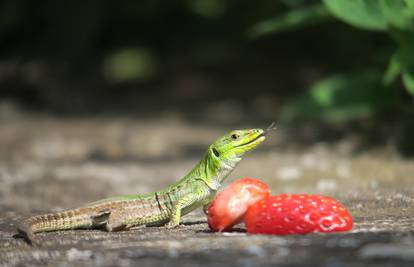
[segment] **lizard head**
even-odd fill
[[[247,152],[251,150],[261,143],[265,140],[267,131],[258,128],[254,129],[234,130],[219,139],[212,144],[209,149],[210,155],[218,159],[227,160],[238,160]]]

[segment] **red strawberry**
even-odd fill
[[[223,231],[228,230],[233,226],[241,222],[248,208],[253,204],[258,201],[269,197],[270,192],[269,187],[258,179],[244,178],[234,182],[224,190],[218,193],[208,209],[208,223],[211,230],[220,232]]]
[[[341,204],[331,197],[301,194],[297,195],[282,194],[270,197],[257,202],[248,209],[245,218],[245,222],[248,233],[257,233],[283,235],[290,234],[303,234],[313,232],[326,232],[347,231],[352,229],[353,223],[351,215]]]

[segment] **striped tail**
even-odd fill
[[[36,216],[30,217],[26,219],[19,223],[17,229],[20,234],[30,244],[38,244],[35,237],[35,233],[42,232],[62,230],[76,229],[81,228],[90,228],[97,225],[97,222],[104,222],[105,220],[102,216],[108,213],[103,213],[97,214],[94,210],[87,208],[80,208],[76,209]],[[96,219],[101,218],[101,221]]]

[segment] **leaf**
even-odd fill
[[[383,77],[383,83],[388,86],[396,79],[401,72],[402,68],[402,65],[398,52],[391,57],[389,64],[385,73]]]
[[[413,24],[413,15],[411,11],[407,8],[406,3],[402,0],[379,0],[381,10],[388,23],[394,27],[404,30],[412,28]]]
[[[387,21],[382,11],[378,0],[323,0],[323,2],[328,9],[334,16],[343,21],[353,26],[365,29],[372,30],[387,30]]]
[[[414,97],[414,72],[404,71],[402,75],[404,85],[407,91]]]
[[[406,0],[404,1],[408,8],[411,12],[413,15],[414,13],[414,0]]]
[[[402,80],[405,87],[408,92],[414,96],[414,51],[413,47],[414,41],[414,34],[411,32],[404,32],[404,34],[400,34],[400,38],[398,38],[400,45],[396,54],[400,65],[402,76]]]
[[[337,122],[353,118],[367,117],[372,115],[376,111],[388,106],[395,104],[396,99],[395,95],[396,91],[385,87],[380,83],[381,72],[368,70],[357,72],[334,75],[321,80],[311,87],[309,93],[295,99],[286,105],[282,111],[282,119],[290,121],[300,119],[320,119]]]
[[[286,14],[268,19],[258,23],[254,25],[249,29],[248,34],[249,38],[256,38],[267,34],[296,29],[316,24],[326,20],[330,18],[330,14],[323,5],[319,4],[311,6],[304,8],[298,8],[286,13]]]

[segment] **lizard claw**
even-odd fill
[[[178,224],[172,221],[170,221],[167,225],[166,223],[166,228],[169,229],[173,229],[179,227],[179,222]]]

